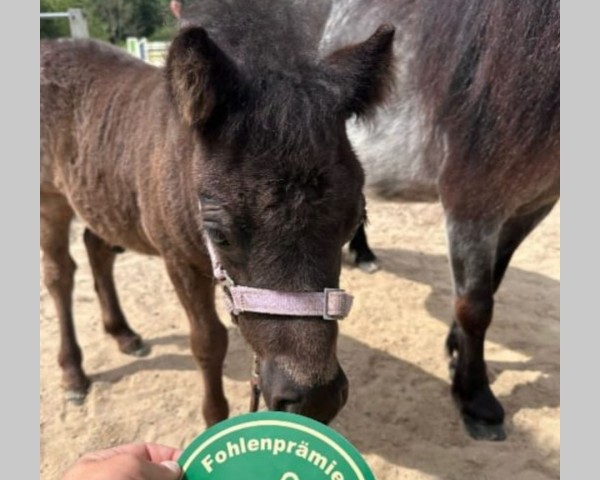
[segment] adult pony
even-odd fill
[[[357,38],[384,18],[398,27],[394,50],[397,61],[396,88],[392,99],[370,123],[349,122],[349,136],[366,173],[367,186],[377,194],[409,201],[441,201],[445,212],[454,290],[454,320],[446,343],[453,372],[452,392],[468,430],[474,438],[504,439],[504,410],[490,389],[484,358],[484,338],[492,319],[495,294],[517,247],[551,210],[560,196],[560,21],[558,0],[376,0],[333,0],[321,46],[323,54]],[[359,262],[373,261],[362,227],[351,243]]]
[[[71,397],[81,401],[89,387],[74,329],[71,304],[75,264],[69,254],[69,225],[75,214],[87,225],[84,238],[106,329],[125,353],[137,353],[144,347],[140,338],[129,326],[119,305],[112,272],[116,251],[121,248],[161,256],[190,321],[192,350],[205,381],[203,412],[207,425],[228,417],[228,407],[222,387],[222,368],[227,346],[227,332],[215,313],[213,272],[228,283],[233,312],[243,334],[260,359],[262,389],[268,408],[299,413],[327,422],[343,407],[347,397],[347,380],[336,358],[337,320],[349,310],[348,296],[338,291],[342,245],[349,240],[364,218],[363,171],[347,140],[345,122],[350,116],[366,114],[382,99],[390,81],[394,28],[384,25],[364,42],[337,50],[322,58],[318,56],[318,37],[299,5],[277,0],[232,1],[208,0],[202,26],[183,30],[171,45],[165,70],[153,68],[108,45],[90,41],[65,40],[41,44],[41,183],[40,187],[41,243],[45,283],[57,307],[61,337],[59,357],[64,385]]]

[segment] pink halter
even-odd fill
[[[249,287],[236,285],[222,266],[210,239],[205,234],[205,241],[211,260],[215,279],[222,283],[227,295],[225,296],[228,308],[234,316],[246,312],[276,315],[311,317],[320,317],[326,320],[342,320],[349,314],[354,298],[341,289],[332,289],[326,288],[321,292],[287,292]]]

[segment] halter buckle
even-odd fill
[[[345,293],[344,289],[334,288],[326,288],[323,290],[324,298],[323,307],[323,311],[322,316],[324,320],[328,320],[337,321],[343,320],[344,316],[343,314],[339,315],[333,315],[329,314],[330,298],[330,294],[335,293]]]

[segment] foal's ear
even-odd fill
[[[363,42],[340,49],[329,55],[325,60],[342,90],[341,107],[344,114],[349,117],[354,114],[361,115],[367,114],[376,106],[383,101],[393,82],[393,41],[396,27],[387,24],[379,27],[373,35]]]
[[[240,83],[240,75],[237,68],[233,62],[212,40],[204,29],[200,27],[192,27],[184,30],[174,39],[169,50],[166,65],[166,74],[171,95],[186,123],[191,126],[203,126],[214,115],[220,110],[223,114],[228,108],[233,96],[238,92]]]

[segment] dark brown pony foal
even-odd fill
[[[71,307],[75,264],[69,254],[69,224],[76,214],[86,225],[85,240],[105,327],[126,354],[143,350],[141,338],[129,327],[119,305],[112,274],[116,246],[162,257],[191,324],[191,347],[203,374],[205,387],[203,414],[209,425],[228,417],[228,408],[222,386],[222,368],[227,346],[227,332],[215,313],[212,267],[203,238],[208,235],[228,273],[241,285],[292,292],[316,291],[338,286],[342,249],[364,217],[363,172],[346,138],[345,121],[351,115],[364,113],[381,100],[390,76],[394,29],[384,26],[364,42],[337,51],[323,59],[316,57],[318,38],[311,39],[298,16],[274,2],[253,2],[253,6],[238,10],[235,17],[217,13],[212,23],[182,31],[171,45],[166,70],[150,67],[107,45],[89,41],[60,41],[41,44],[41,243],[45,281],[57,307],[61,334],[59,361],[66,390],[82,400],[90,383],[82,368],[82,355],[76,340]],[[237,318],[243,334],[261,360],[263,391],[268,408],[302,413],[327,422],[343,407],[347,397],[347,380],[336,358],[337,323],[317,317],[296,318],[241,313]]]

